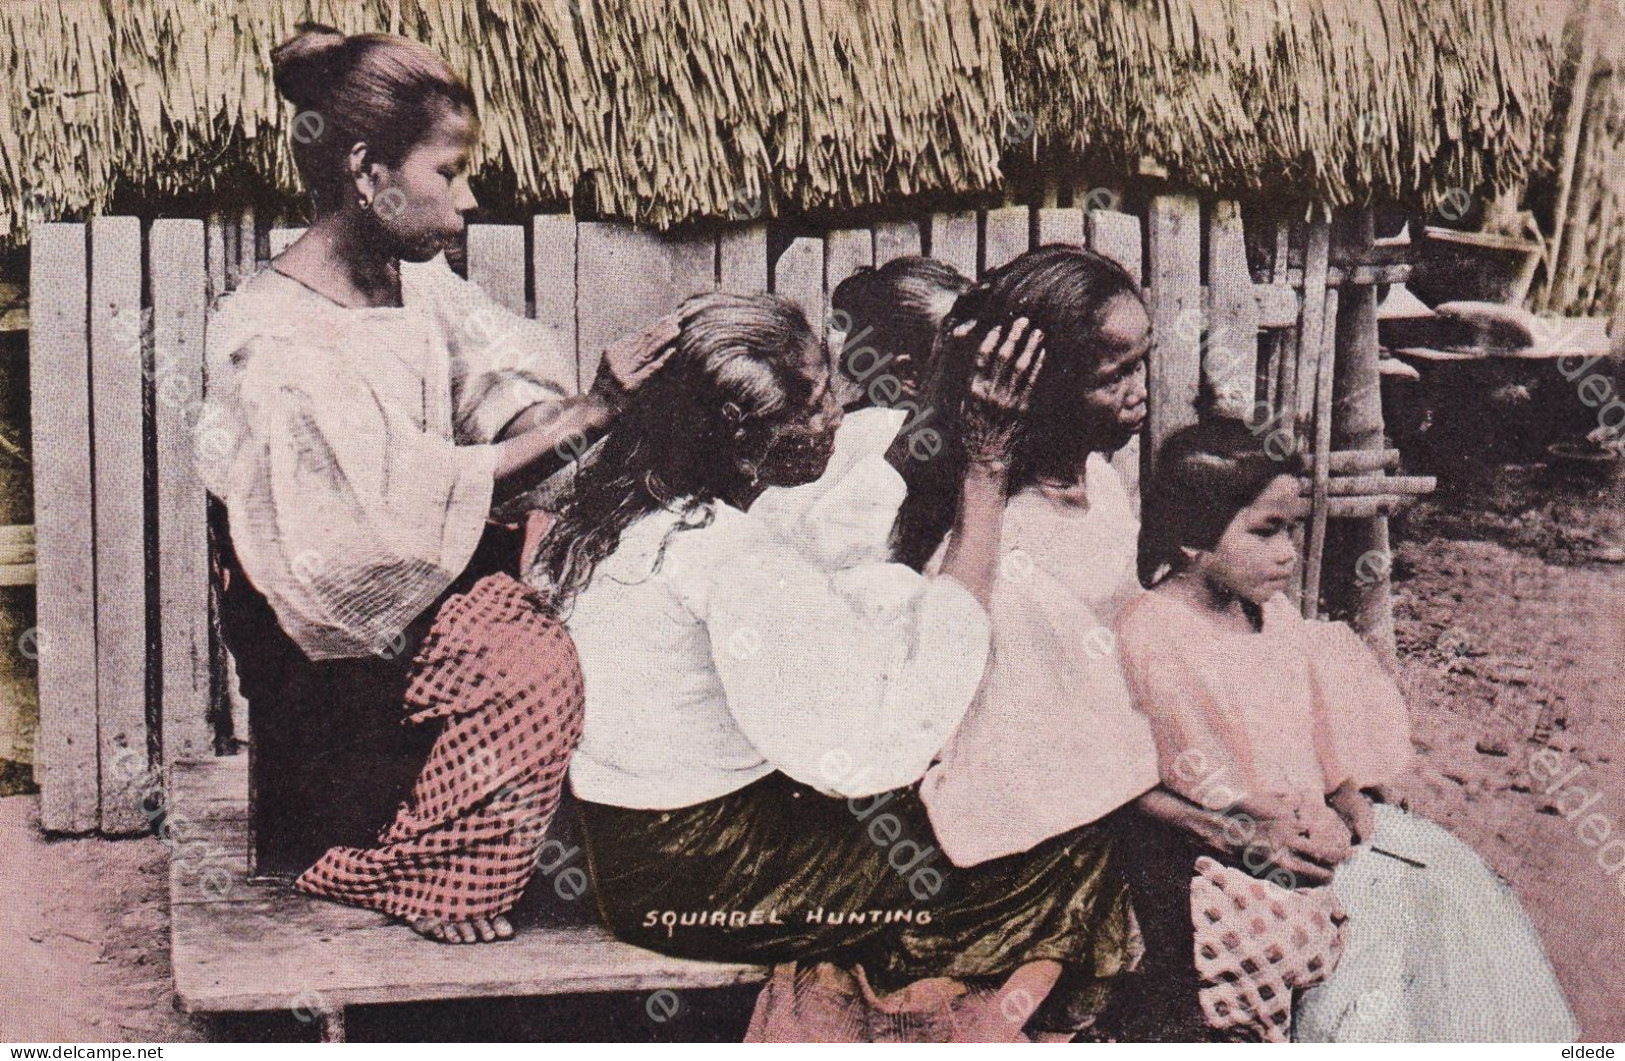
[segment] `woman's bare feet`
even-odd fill
[[[476,918],[466,921],[452,922],[431,918],[407,919],[407,923],[414,931],[428,939],[449,944],[466,944],[512,939],[515,932],[510,922],[500,914],[486,918]]]

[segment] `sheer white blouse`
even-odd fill
[[[660,511],[633,524],[575,602],[568,623],[582,662],[586,704],[584,735],[571,764],[572,789],[583,799],[637,809],[675,809],[728,794],[776,770],[827,794],[850,797],[874,794],[917,781],[960,720],[982,676],[989,635],[988,618],[968,591],[952,579],[932,579],[887,561],[887,538],[903,495],[903,482],[882,456],[897,429],[897,413],[877,409],[849,417],[840,430],[829,470],[819,482],[792,490],[768,491],[746,513],[719,502],[687,525],[677,513]]]
[[[219,302],[209,322],[206,357],[207,398],[195,425],[199,468],[206,489],[226,505],[234,550],[247,577],[267,598],[284,630],[311,659],[355,657],[397,648],[399,635],[465,569],[483,533],[492,501],[495,438],[514,417],[534,403],[561,400],[574,367],[537,324],[504,309],[439,259],[402,266],[403,307],[345,308],[272,269],[263,270]]]
[[[1122,668],[1113,627],[1121,609],[1143,593],[1134,574],[1139,524],[1122,478],[1104,457],[1093,455],[1086,470],[1087,508],[1071,508],[1031,488],[1015,494],[1007,505],[1001,543],[1002,557],[993,597],[993,642],[986,676],[971,708],[922,784],[921,794],[942,849],[956,865],[970,865],[1026,850],[1047,839],[1095,821],[1159,784],[1157,750],[1148,719],[1136,707]]]

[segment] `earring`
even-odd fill
[[[367,196],[358,194],[357,200],[359,208],[364,211],[370,209],[372,200]]]
[[[745,473],[751,486],[758,486],[759,476],[759,467],[755,462],[747,461],[741,461],[740,470]]]

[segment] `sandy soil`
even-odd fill
[[[1396,611],[1405,688],[1411,699],[1419,762],[1411,787],[1413,806],[1467,839],[1513,885],[1540,931],[1588,1040],[1625,1040],[1625,976],[1617,961],[1625,943],[1625,847],[1599,845],[1599,815],[1613,836],[1625,837],[1625,731],[1618,726],[1625,661],[1625,566],[1609,562],[1621,498],[1585,497],[1582,509],[1598,516],[1533,533],[1574,498],[1531,501],[1542,517],[1534,522],[1473,499],[1474,520],[1459,517],[1466,499],[1454,495],[1413,517],[1396,560]],[[155,841],[42,840],[36,828],[34,796],[0,799],[0,982],[0,1039],[79,1041],[277,1040],[314,1038],[314,1029],[288,1015],[210,1019],[178,1015],[170,1004],[163,848]],[[351,1017],[352,1039],[739,1038],[750,1003],[750,990],[691,994],[677,1020],[657,1029],[644,1018],[640,999],[628,996],[362,1010]]]

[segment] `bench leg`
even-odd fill
[[[345,1011],[343,1007],[339,1007],[335,1011],[322,1013],[319,1019],[320,1041],[324,1043],[343,1043],[347,1041],[345,1019]]]

